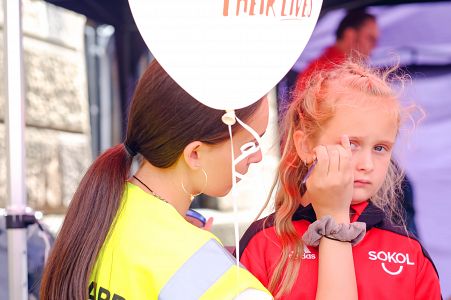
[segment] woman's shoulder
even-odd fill
[[[188,222],[169,204],[153,198],[147,194],[143,195],[138,192],[128,189],[128,194],[124,195],[122,207],[103,246],[98,259],[103,267],[111,265],[138,266],[142,269],[153,272],[167,272],[160,268],[164,268],[176,269],[206,244],[217,252],[222,246],[219,241],[212,233],[198,228]],[[135,268],[126,267],[131,271]]]
[[[186,221],[170,204],[163,201],[146,193],[135,186],[129,184],[126,189],[122,200],[122,204],[110,233],[112,239],[120,241],[124,245],[136,245],[138,249],[145,249],[149,250],[162,249],[167,246],[167,251],[171,251],[171,245],[186,245],[181,247],[186,247],[194,243],[197,244],[205,242],[211,239],[218,240],[213,234],[207,231],[200,229]],[[179,246],[174,248],[181,248]]]

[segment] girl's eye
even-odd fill
[[[350,144],[351,151],[352,150],[356,150],[357,148],[357,144],[356,143],[351,141]]]
[[[374,149],[375,150],[379,152],[386,151],[387,149],[383,146],[378,145],[380,146],[375,146]]]

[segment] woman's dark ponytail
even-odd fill
[[[84,176],[73,197],[63,224],[44,270],[40,291],[40,299],[46,300],[63,299],[78,299],[83,300],[88,299],[88,281],[97,256],[107,236],[114,219],[119,209],[124,190],[125,183],[129,176],[132,158],[122,143],[109,149],[96,159]]]

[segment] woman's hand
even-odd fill
[[[340,145],[336,145],[318,146],[313,149],[316,155],[317,163],[306,183],[307,190],[306,195],[311,202],[318,219],[325,215],[331,215],[335,219],[337,223],[349,222],[349,210],[353,193],[353,171],[351,163],[352,152],[348,136],[342,136]]]

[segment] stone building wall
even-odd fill
[[[91,161],[88,104],[83,32],[85,21],[84,17],[63,9],[51,5],[39,0],[22,0],[23,11],[25,91],[25,117],[26,123],[25,136],[27,201],[29,206],[50,213],[64,212],[80,179]],[[5,100],[3,46],[0,51],[0,144],[0,207],[6,207],[6,160],[4,115],[5,111]],[[0,43],[3,45],[3,7],[0,7]]]

